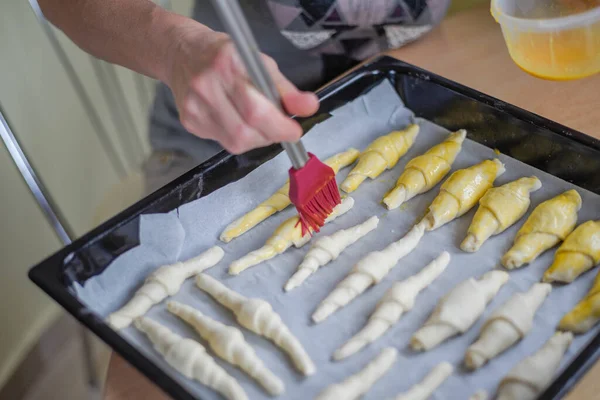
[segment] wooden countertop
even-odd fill
[[[593,77],[571,82],[550,82],[537,79],[520,70],[509,57],[499,27],[491,17],[487,7],[480,7],[448,18],[426,37],[401,49],[390,51],[390,55],[548,118],[600,139],[600,73]],[[148,400],[164,400],[169,399],[160,390],[117,355],[113,355],[108,371],[104,396],[104,400],[121,400],[138,398]],[[571,400],[594,399],[600,391],[600,362],[592,369],[566,399]]]

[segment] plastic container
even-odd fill
[[[582,78],[600,72],[600,0],[492,0],[491,13],[501,27],[510,55],[516,64],[528,73],[541,78],[556,80],[568,80]]]

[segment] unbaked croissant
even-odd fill
[[[289,197],[289,181],[279,189],[270,197],[257,206],[257,207],[228,225],[220,236],[220,240],[227,243],[235,238],[240,236],[271,216],[281,211],[291,205],[291,201]],[[358,150],[351,148],[346,151],[335,155],[325,160],[324,163],[331,167],[337,175],[339,170],[352,164],[358,157],[360,153]]]
[[[390,134],[382,136],[373,141],[360,155],[357,165],[352,169],[348,176],[339,187],[347,193],[350,193],[358,188],[361,183],[367,178],[374,179],[387,169],[393,168],[399,160],[412,146],[419,132],[419,126],[415,124],[411,124],[406,129],[392,132]]]
[[[577,277],[600,263],[600,221],[587,221],[579,226],[572,232],[568,235],[555,254],[553,263],[545,273],[543,279],[546,282],[562,282],[569,283],[575,280]]]
[[[572,333],[568,332],[556,332],[538,351],[520,362],[504,377],[499,386],[496,400],[532,400],[537,398],[540,393],[544,391],[551,382],[556,372],[565,353],[571,344],[573,337]]]
[[[423,326],[412,336],[410,344],[414,350],[426,351],[438,345],[452,336],[465,333],[477,320],[483,313],[489,302],[493,299],[500,289],[509,280],[509,275],[503,271],[492,270],[486,273],[478,279],[470,278],[457,285],[450,292],[440,299],[435,309]]]
[[[294,216],[281,224],[267,240],[264,246],[247,254],[246,256],[232,262],[229,269],[229,274],[233,275],[237,275],[243,271],[262,262],[270,259],[284,252],[293,245],[298,248],[306,244],[311,238],[311,233],[302,234],[302,226],[299,222],[299,216]],[[342,202],[333,209],[333,211],[325,221],[325,223],[330,222],[349,211],[354,206],[354,200],[350,197],[345,197]]]
[[[268,369],[256,353],[250,344],[246,342],[241,331],[233,326],[229,326],[206,316],[199,311],[187,305],[173,301],[167,303],[168,311],[177,316],[194,328],[194,329],[204,340],[208,342],[211,348],[217,356],[230,363],[239,367],[263,386],[270,395],[279,395],[283,393],[285,389],[284,383]]]
[[[400,394],[395,397],[394,400],[428,400],[437,389],[440,386],[447,380],[454,371],[454,367],[449,362],[442,362],[434,367],[423,379],[422,381],[414,385],[406,392]]]
[[[487,319],[482,328],[478,340],[468,348],[465,357],[465,365],[472,370],[479,368],[492,359],[512,346],[528,334],[532,327],[535,314],[551,291],[551,285],[546,283],[535,283],[527,292],[514,294],[508,301],[501,306]]]
[[[397,349],[390,347],[385,348],[359,372],[349,377],[343,381],[329,386],[316,397],[315,400],[355,400],[361,398],[393,365],[397,358]]]
[[[125,306],[108,316],[107,321],[114,329],[123,329],[130,325],[135,318],[143,315],[154,305],[159,303],[166,298],[177,293],[185,280],[217,264],[224,257],[224,252],[219,246],[214,246],[196,257],[186,261],[160,267],[148,276],[142,286],[135,293],[133,297]]]
[[[464,169],[459,170],[451,174],[449,178],[442,184],[438,195],[433,201],[429,207],[427,213],[423,219],[425,224],[426,230],[430,231],[438,228],[468,212],[475,205],[488,189],[492,187],[494,180],[506,171],[500,159],[493,160],[486,160],[480,163]]]
[[[402,258],[411,252],[418,244],[424,233],[424,229],[423,225],[419,224],[413,227],[404,237],[397,241],[392,243],[382,250],[369,253],[357,263],[347,277],[340,282],[333,290],[319,305],[311,317],[315,323],[320,323],[340,308],[346,305],[355,298],[365,291],[367,288],[380,282],[398,262]]]
[[[563,316],[558,326],[560,330],[570,331],[576,334],[582,334],[588,331],[600,321],[600,273],[598,273],[591,288],[586,295],[573,309]]]
[[[195,380],[215,390],[230,400],[247,400],[248,398],[246,394],[235,378],[231,377],[223,368],[218,365],[201,344],[191,339],[181,337],[162,325],[150,319],[143,317],[139,317],[134,320],[134,325],[149,338],[157,352],[161,354],[169,365],[189,379]]]
[[[434,260],[417,273],[402,281],[394,283],[384,295],[377,305],[376,309],[370,317],[365,326],[354,336],[335,352],[333,356],[334,360],[340,360],[350,356],[359,351],[364,347],[380,338],[386,331],[399,321],[402,315],[412,309],[419,293],[433,282],[445,269],[450,261],[450,254],[444,251]]]
[[[290,291],[303,283],[310,275],[314,273],[321,267],[334,260],[349,246],[359,240],[378,226],[379,221],[378,217],[374,216],[364,222],[347,229],[340,230],[329,236],[324,236],[319,238],[305,256],[294,275],[290,278],[284,287],[285,291]]]
[[[196,285],[225,307],[229,309],[234,313],[239,324],[244,327],[272,341],[288,354],[299,371],[307,376],[314,374],[316,369],[312,361],[297,338],[293,335],[269,303],[261,299],[255,298],[248,298],[228,288],[217,280],[205,274],[198,274],[196,278]]]
[[[383,202],[389,210],[397,208],[403,203],[420,194],[427,192],[443,179],[451,169],[453,163],[461,150],[463,142],[466,136],[466,130],[462,129],[451,134],[445,141],[434,146],[425,153],[410,160],[391,191],[385,195]]]
[[[536,176],[521,178],[498,187],[490,188],[479,201],[479,207],[473,218],[466,237],[460,246],[462,250],[468,252],[476,252],[484,242],[493,235],[496,235],[501,233],[520,219],[526,212],[530,204],[530,193],[541,188],[541,182]]]
[[[582,199],[576,190],[569,190],[553,198],[543,202],[534,209],[524,224],[517,233],[512,247],[502,258],[501,262],[508,269],[518,268],[535,260],[540,254],[554,246],[567,237],[575,227],[577,220],[577,213],[581,207]]]

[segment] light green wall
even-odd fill
[[[491,0],[453,0],[450,7],[449,11],[449,15],[450,15],[456,12],[465,10],[471,8],[471,7],[483,4],[489,4]]]

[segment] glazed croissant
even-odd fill
[[[233,275],[237,275],[243,271],[262,262],[270,259],[284,252],[293,245],[298,248],[306,244],[311,238],[310,232],[302,235],[302,226],[299,222],[299,216],[294,216],[281,224],[267,240],[264,246],[247,254],[246,256],[232,262],[229,269],[229,274]],[[324,223],[330,222],[349,211],[354,206],[354,200],[350,197],[345,197],[340,204],[335,207]]]
[[[500,159],[493,160],[486,160],[480,163],[464,169],[459,170],[451,174],[449,178],[442,184],[438,195],[433,201],[429,207],[426,216],[422,219],[425,224],[426,230],[430,231],[438,228],[468,212],[475,205],[488,189],[492,187],[494,180],[506,171]]]
[[[288,207],[291,203],[289,196],[289,179],[284,186],[277,190],[274,194],[251,211],[236,220],[227,226],[220,236],[220,240],[226,243],[240,236],[271,216],[278,212]],[[358,150],[351,148],[346,151],[335,155],[325,160],[324,163],[331,167],[337,175],[339,170],[352,164],[358,157],[360,153]]]
[[[575,280],[577,277],[600,263],[600,221],[587,221],[579,226],[572,232],[568,235],[555,254],[553,263],[545,273],[543,279],[546,282],[560,282],[569,283]]]
[[[321,267],[334,260],[349,246],[359,240],[378,226],[379,221],[378,217],[374,216],[364,222],[347,229],[340,230],[329,236],[324,236],[318,239],[305,256],[294,275],[290,278],[284,287],[285,291],[290,291],[303,283],[308,277],[314,273]]]
[[[541,182],[536,176],[521,178],[498,187],[490,188],[479,201],[479,208],[475,214],[467,233],[467,235],[461,245],[462,250],[468,252],[476,252],[484,242],[493,235],[496,235],[501,233],[520,219],[526,212],[530,204],[530,193],[541,188]]]
[[[379,302],[375,310],[368,320],[366,325],[354,336],[335,352],[333,356],[334,360],[341,360],[354,354],[370,343],[374,342],[396,323],[398,322],[403,314],[411,310],[419,293],[433,282],[445,269],[450,261],[450,254],[444,251],[434,260],[417,273],[402,281],[396,283],[387,291]]]
[[[419,126],[415,124],[411,124],[405,130],[391,132],[390,134],[382,136],[373,141],[360,155],[357,165],[351,170],[348,176],[339,187],[348,194],[357,189],[362,182],[367,178],[374,179],[387,169],[393,168],[399,160],[412,146],[419,132]]]
[[[141,288],[136,291],[133,297],[125,306],[108,316],[107,321],[114,329],[123,329],[130,325],[135,318],[143,315],[154,305],[159,303],[166,298],[177,293],[185,280],[217,264],[224,257],[224,252],[219,246],[215,246],[196,257],[186,261],[160,267],[148,276]]]
[[[255,298],[248,298],[230,289],[215,279],[205,274],[198,274],[196,278],[197,286],[234,313],[240,325],[272,341],[287,353],[291,358],[298,370],[307,376],[315,373],[315,366],[299,341],[290,331],[269,303],[261,299]]]
[[[410,343],[414,350],[425,351],[433,348],[452,336],[465,333],[477,320],[483,313],[487,305],[495,296],[503,285],[508,281],[509,277],[507,273],[503,271],[492,270],[486,273],[479,279],[471,278],[461,283],[440,299],[434,311],[425,323],[413,336]]]
[[[218,365],[201,344],[193,340],[182,337],[174,333],[164,326],[154,321],[144,317],[137,317],[134,323],[137,329],[146,334],[156,350],[161,354],[169,365],[189,379],[195,380],[215,390],[230,400],[247,400],[248,398],[246,394],[235,378],[231,377],[223,368]]]
[[[506,350],[527,335],[533,326],[534,315],[551,291],[552,287],[546,283],[535,283],[527,292],[515,294],[489,317],[481,329],[479,339],[468,348],[465,357],[465,365],[470,369],[475,370]]]
[[[178,302],[170,301],[167,305],[169,312],[180,318],[194,328],[197,333],[208,343],[215,354],[224,360],[239,367],[263,386],[270,395],[280,395],[285,391],[284,383],[267,368],[257,355],[251,345],[246,342],[241,331],[233,326],[228,326],[220,322],[206,316],[194,308]]]
[[[385,348],[359,372],[349,377],[342,382],[331,385],[314,398],[317,400],[355,400],[361,398],[378,380],[382,378],[393,365],[397,358],[397,349],[390,347]]]
[[[582,199],[576,190],[569,190],[553,198],[543,202],[534,209],[524,224],[517,233],[512,247],[502,258],[501,262],[508,269],[518,268],[535,260],[540,254],[554,246],[567,237],[575,227],[577,220],[577,214],[581,207]]]
[[[560,365],[561,360],[571,343],[573,338],[572,333],[556,332],[537,352],[518,363],[500,382],[497,395],[496,400],[532,400],[537,398],[540,393],[544,391],[551,382],[557,369]]]
[[[373,252],[368,254],[357,263],[347,277],[341,281],[327,297],[321,302],[312,316],[313,322],[318,323],[324,320],[340,308],[346,305],[366,290],[367,288],[380,282],[398,262],[402,258],[411,252],[418,244],[424,233],[424,227],[420,224],[413,227],[404,237],[397,241],[392,243],[382,250]]]
[[[434,146],[425,153],[410,160],[407,164],[403,172],[398,179],[394,188],[384,197],[383,202],[389,210],[397,208],[403,203],[420,194],[427,192],[443,179],[451,169],[453,163],[461,150],[463,142],[466,136],[467,131],[463,129],[451,134],[445,141]]]
[[[560,330],[570,331],[576,334],[582,334],[588,331],[600,321],[600,272],[595,279],[592,287],[586,295],[573,309],[563,316],[558,326]]]

